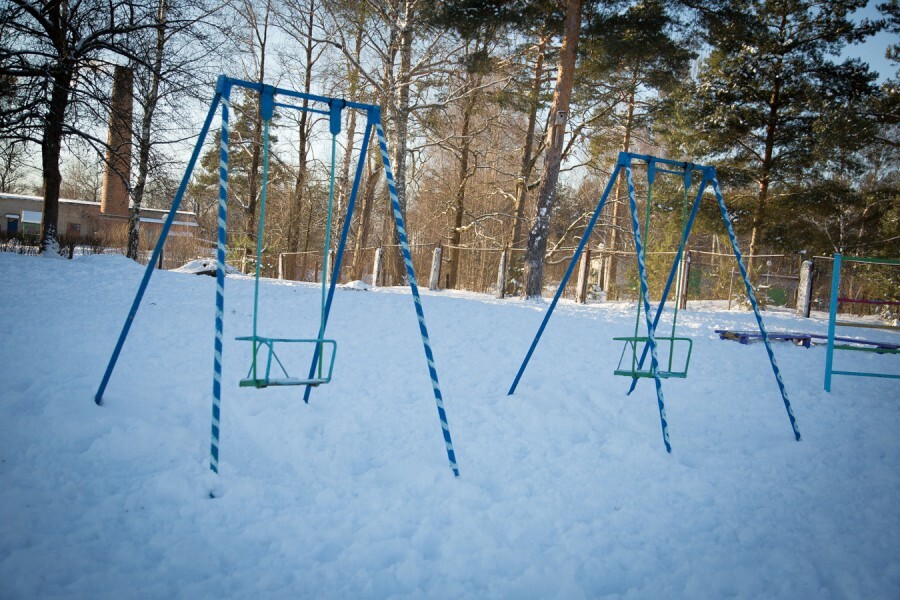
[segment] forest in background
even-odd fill
[[[881,31],[900,32],[898,0],[880,2],[878,20],[853,17],[867,0],[515,0],[428,2],[421,0],[235,0],[227,3],[175,0],[62,1],[4,0],[0,9],[0,192],[39,193],[49,208],[62,197],[99,201],[113,64],[134,69],[134,167],[130,186],[133,205],[169,208],[218,74],[382,106],[394,174],[418,266],[440,243],[442,250],[441,287],[488,291],[504,249],[509,253],[509,293],[535,295],[559,278],[579,242],[621,150],[716,166],[740,241],[750,255],[831,255],[900,256],[900,195],[898,191],[898,77],[880,81],[866,63],[841,57],[844,49]],[[291,252],[299,279],[315,271],[322,259],[330,173],[330,139],[325,116],[277,110],[272,129],[265,247],[268,257]],[[229,247],[255,249],[261,192],[262,130],[257,96],[237,95],[232,102],[229,226]],[[370,267],[375,247],[391,248],[396,239],[376,144],[367,157],[343,271],[352,280]],[[631,280],[620,273],[633,266],[634,243],[624,184],[617,184],[589,245],[604,260],[602,288],[614,296]],[[680,180],[658,179],[652,194],[648,251],[663,252],[677,249],[686,195]],[[183,206],[196,212],[205,240],[215,240],[219,138],[211,136]],[[347,111],[336,159],[336,212],[346,207],[365,120]],[[724,253],[728,243],[714,202],[701,209],[690,247]],[[399,284],[402,271],[395,249],[387,259],[387,281]],[[647,204],[646,174],[637,171],[638,200],[643,215]],[[46,215],[41,239],[45,252],[58,242]],[[895,65],[900,55],[895,45],[888,52]],[[767,266],[761,260],[750,268],[756,274]]]

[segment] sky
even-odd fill
[[[861,44],[857,44],[846,48],[843,55],[850,58],[859,58],[870,65],[871,69],[879,74],[879,82],[882,83],[891,77],[897,77],[897,64],[893,64],[884,56],[889,45],[900,43],[896,35],[885,31],[883,31]],[[883,0],[873,1],[872,0],[867,7],[856,14],[857,18],[863,18],[876,19],[882,17],[876,6]]]

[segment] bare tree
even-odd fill
[[[560,56],[560,61],[556,86],[550,112],[550,123],[547,134],[547,153],[538,198],[534,223],[529,235],[526,257],[526,297],[540,297],[543,277],[544,255],[546,250],[551,214],[556,198],[556,190],[564,148],[565,132],[574,77],[581,23],[582,0],[567,0],[564,33]]]
[[[89,105],[106,96],[101,86],[108,78],[92,77],[92,73],[107,72],[106,66],[118,57],[142,63],[143,57],[134,54],[127,42],[128,38],[153,25],[153,6],[146,0],[81,0],[77,2],[48,0],[8,0],[0,9],[0,77],[12,82],[16,102],[0,116],[0,137],[38,143],[41,149],[41,167],[43,176],[44,212],[41,233],[42,254],[56,255],[58,250],[57,231],[59,209],[58,204],[61,180],[60,163],[63,141],[66,136],[79,136],[99,149],[105,143],[79,124],[74,111],[81,105]]]

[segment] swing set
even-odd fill
[[[338,342],[325,337],[326,329],[354,210],[370,138],[377,136],[397,232],[418,322],[449,464],[455,476],[459,474],[440,387],[411,257],[403,218],[394,182],[381,119],[381,110],[379,106],[314,95],[232,78],[221,75],[201,131],[174,199],[95,397],[95,404],[103,405],[103,396],[148,284],[216,113],[221,107],[221,119],[215,325],[210,470],[218,474],[222,367],[229,143],[229,113],[231,93],[235,87],[260,94],[260,116],[263,122],[263,168],[254,288],[253,326],[251,335],[238,337],[236,341],[251,342],[251,365],[246,377],[239,381],[240,387],[305,386],[304,401],[308,403],[312,389],[331,382]],[[302,339],[263,336],[258,332],[260,261],[264,230],[268,182],[269,128],[276,108],[301,111],[327,116],[331,135],[331,164],[322,281],[319,323],[316,337]],[[346,212],[332,268],[328,263],[335,185],[335,156],[343,109],[359,110],[366,114],[367,119]],[[306,378],[292,377],[275,350],[276,344],[308,344],[313,346],[313,356]],[[279,376],[272,377],[275,365],[280,371]],[[301,101],[301,105],[276,100]]]
[[[747,273],[730,217],[720,190],[714,167],[670,160],[648,155],[620,152],[616,165],[578,246],[507,394],[514,394],[521,379],[596,223],[620,174],[625,173],[640,284],[640,296],[634,336],[613,338],[626,344],[614,375],[632,377],[629,395],[642,377],[654,379],[663,440],[667,453],[671,450],[662,383],[663,378],[686,378],[692,349],[691,338],[676,336],[677,308],[680,302],[676,301],[671,333],[667,336],[657,335],[657,328],[673,283],[677,278],[681,280],[681,262],[702,197],[708,188],[712,190],[729,237],[768,356],[796,440],[800,442],[801,436],[772,349],[755,294]],[[654,312],[650,305],[645,254],[645,245],[649,228],[653,184],[658,173],[681,176],[684,184],[683,224],[680,242],[657,308]],[[635,162],[644,163],[647,169],[648,195],[644,232],[642,234],[635,192],[633,166]],[[691,187],[692,173],[701,173],[701,181],[689,213],[687,213],[687,194]],[[658,353],[661,343],[669,343],[669,360],[664,369],[660,362]],[[676,344],[685,349],[683,365],[673,365],[673,355]],[[642,311],[646,335],[639,335]],[[631,354],[631,366],[623,365],[623,359],[627,354]],[[648,352],[650,356],[649,370],[644,368]],[[680,284],[676,289],[676,300],[680,300]]]

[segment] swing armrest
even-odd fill
[[[274,338],[256,335],[258,336],[244,336],[236,337],[235,340],[240,341],[256,341],[264,343],[277,342],[286,342],[288,343],[295,342],[318,343],[336,345],[335,340],[313,338],[309,339],[305,338]]]
[[[655,336],[654,338],[657,342],[662,341],[685,341],[692,346],[692,338],[675,336]],[[627,336],[623,337],[617,337],[611,338],[615,341],[640,342],[646,342],[650,340],[647,336]]]

